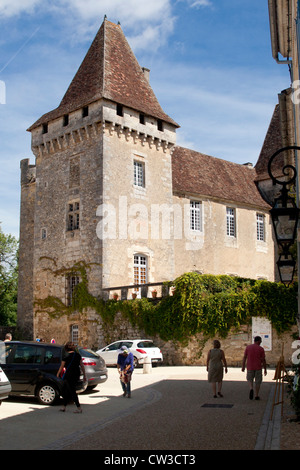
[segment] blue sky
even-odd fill
[[[3,232],[19,236],[20,176],[20,160],[28,157],[33,165],[34,157],[31,151],[31,135],[25,130],[43,114],[57,107],[84,57],[106,14],[109,20],[120,24],[141,66],[150,68],[150,83],[164,110],[181,126],[177,134],[177,144],[211,155],[238,163],[256,163],[280,91],[290,86],[288,67],[276,64],[271,53],[267,0],[119,0],[0,0],[0,155],[1,175],[0,198],[0,224]]]

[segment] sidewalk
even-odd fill
[[[249,400],[246,376],[240,369],[230,368],[224,378],[223,390],[224,398],[213,399],[205,367],[162,367],[152,368],[151,374],[144,374],[142,369],[135,369],[132,381],[132,399],[123,398],[116,368],[109,368],[109,379],[92,393],[79,395],[84,413],[79,415],[73,414],[74,406],[69,406],[66,413],[59,412],[59,406],[51,407],[42,407],[27,396],[25,406],[21,399],[9,400],[3,403],[0,409],[1,426],[0,449],[33,449],[52,450],[56,449],[83,450],[151,450],[155,449],[166,450],[222,450],[273,450],[280,449],[280,406],[274,407],[273,420],[269,419],[273,401],[274,381],[274,370],[269,370],[261,388],[261,401]]]

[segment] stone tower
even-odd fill
[[[149,83],[149,70],[141,68],[128,44],[120,26],[104,20],[88,52],[58,107],[42,116],[28,129],[32,135],[32,150],[35,156],[35,165],[30,165],[28,160],[21,161],[21,213],[18,324],[26,337],[55,337],[57,341],[67,341],[73,322],[80,323],[80,316],[50,321],[48,315],[35,312],[35,300],[53,296],[66,305],[70,302],[73,287],[79,282],[80,274],[75,271],[68,276],[62,274],[80,262],[88,266],[89,290],[94,296],[103,296],[102,288],[133,284],[142,273],[147,282],[171,280],[174,274],[174,249],[172,239],[162,240],[151,216],[152,210],[172,204],[171,149],[175,145],[177,124],[162,110]],[[93,333],[88,321],[78,334],[82,343]],[[144,262],[144,270],[138,270]],[[88,319],[93,320],[93,311]]]

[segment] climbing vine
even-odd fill
[[[153,336],[158,335],[165,341],[174,340],[182,343],[197,333],[202,333],[204,337],[209,338],[217,336],[225,338],[231,329],[250,322],[252,316],[261,316],[269,319],[275,329],[279,334],[289,330],[296,323],[297,309],[297,285],[295,284],[287,288],[282,284],[260,280],[259,281],[223,275],[202,275],[193,272],[184,274],[168,284],[174,286],[174,295],[165,297],[157,301],[150,301],[146,298],[120,301],[112,300],[105,301],[92,295],[89,291],[88,284],[88,271],[91,266],[81,262],[76,264],[71,268],[64,268],[52,271],[55,276],[70,275],[75,273],[80,275],[80,281],[74,290],[71,305],[65,305],[62,300],[52,296],[36,300],[37,311],[47,312],[52,318],[77,312],[84,313],[87,309],[91,309],[101,316],[103,322],[112,325],[118,312],[134,326],[144,330],[146,334]]]

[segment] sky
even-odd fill
[[[27,157],[33,165],[35,160],[31,150],[31,135],[26,129],[45,113],[57,107],[82,61],[106,15],[109,21],[120,23],[123,31],[141,66],[150,68],[150,83],[164,111],[180,125],[177,135],[177,144],[212,156],[238,163],[256,163],[280,92],[290,86],[290,77],[287,65],[278,65],[272,57],[267,0],[39,0],[0,0],[0,168],[1,174],[0,197],[0,226],[3,232],[19,238],[20,178],[20,161]]]

